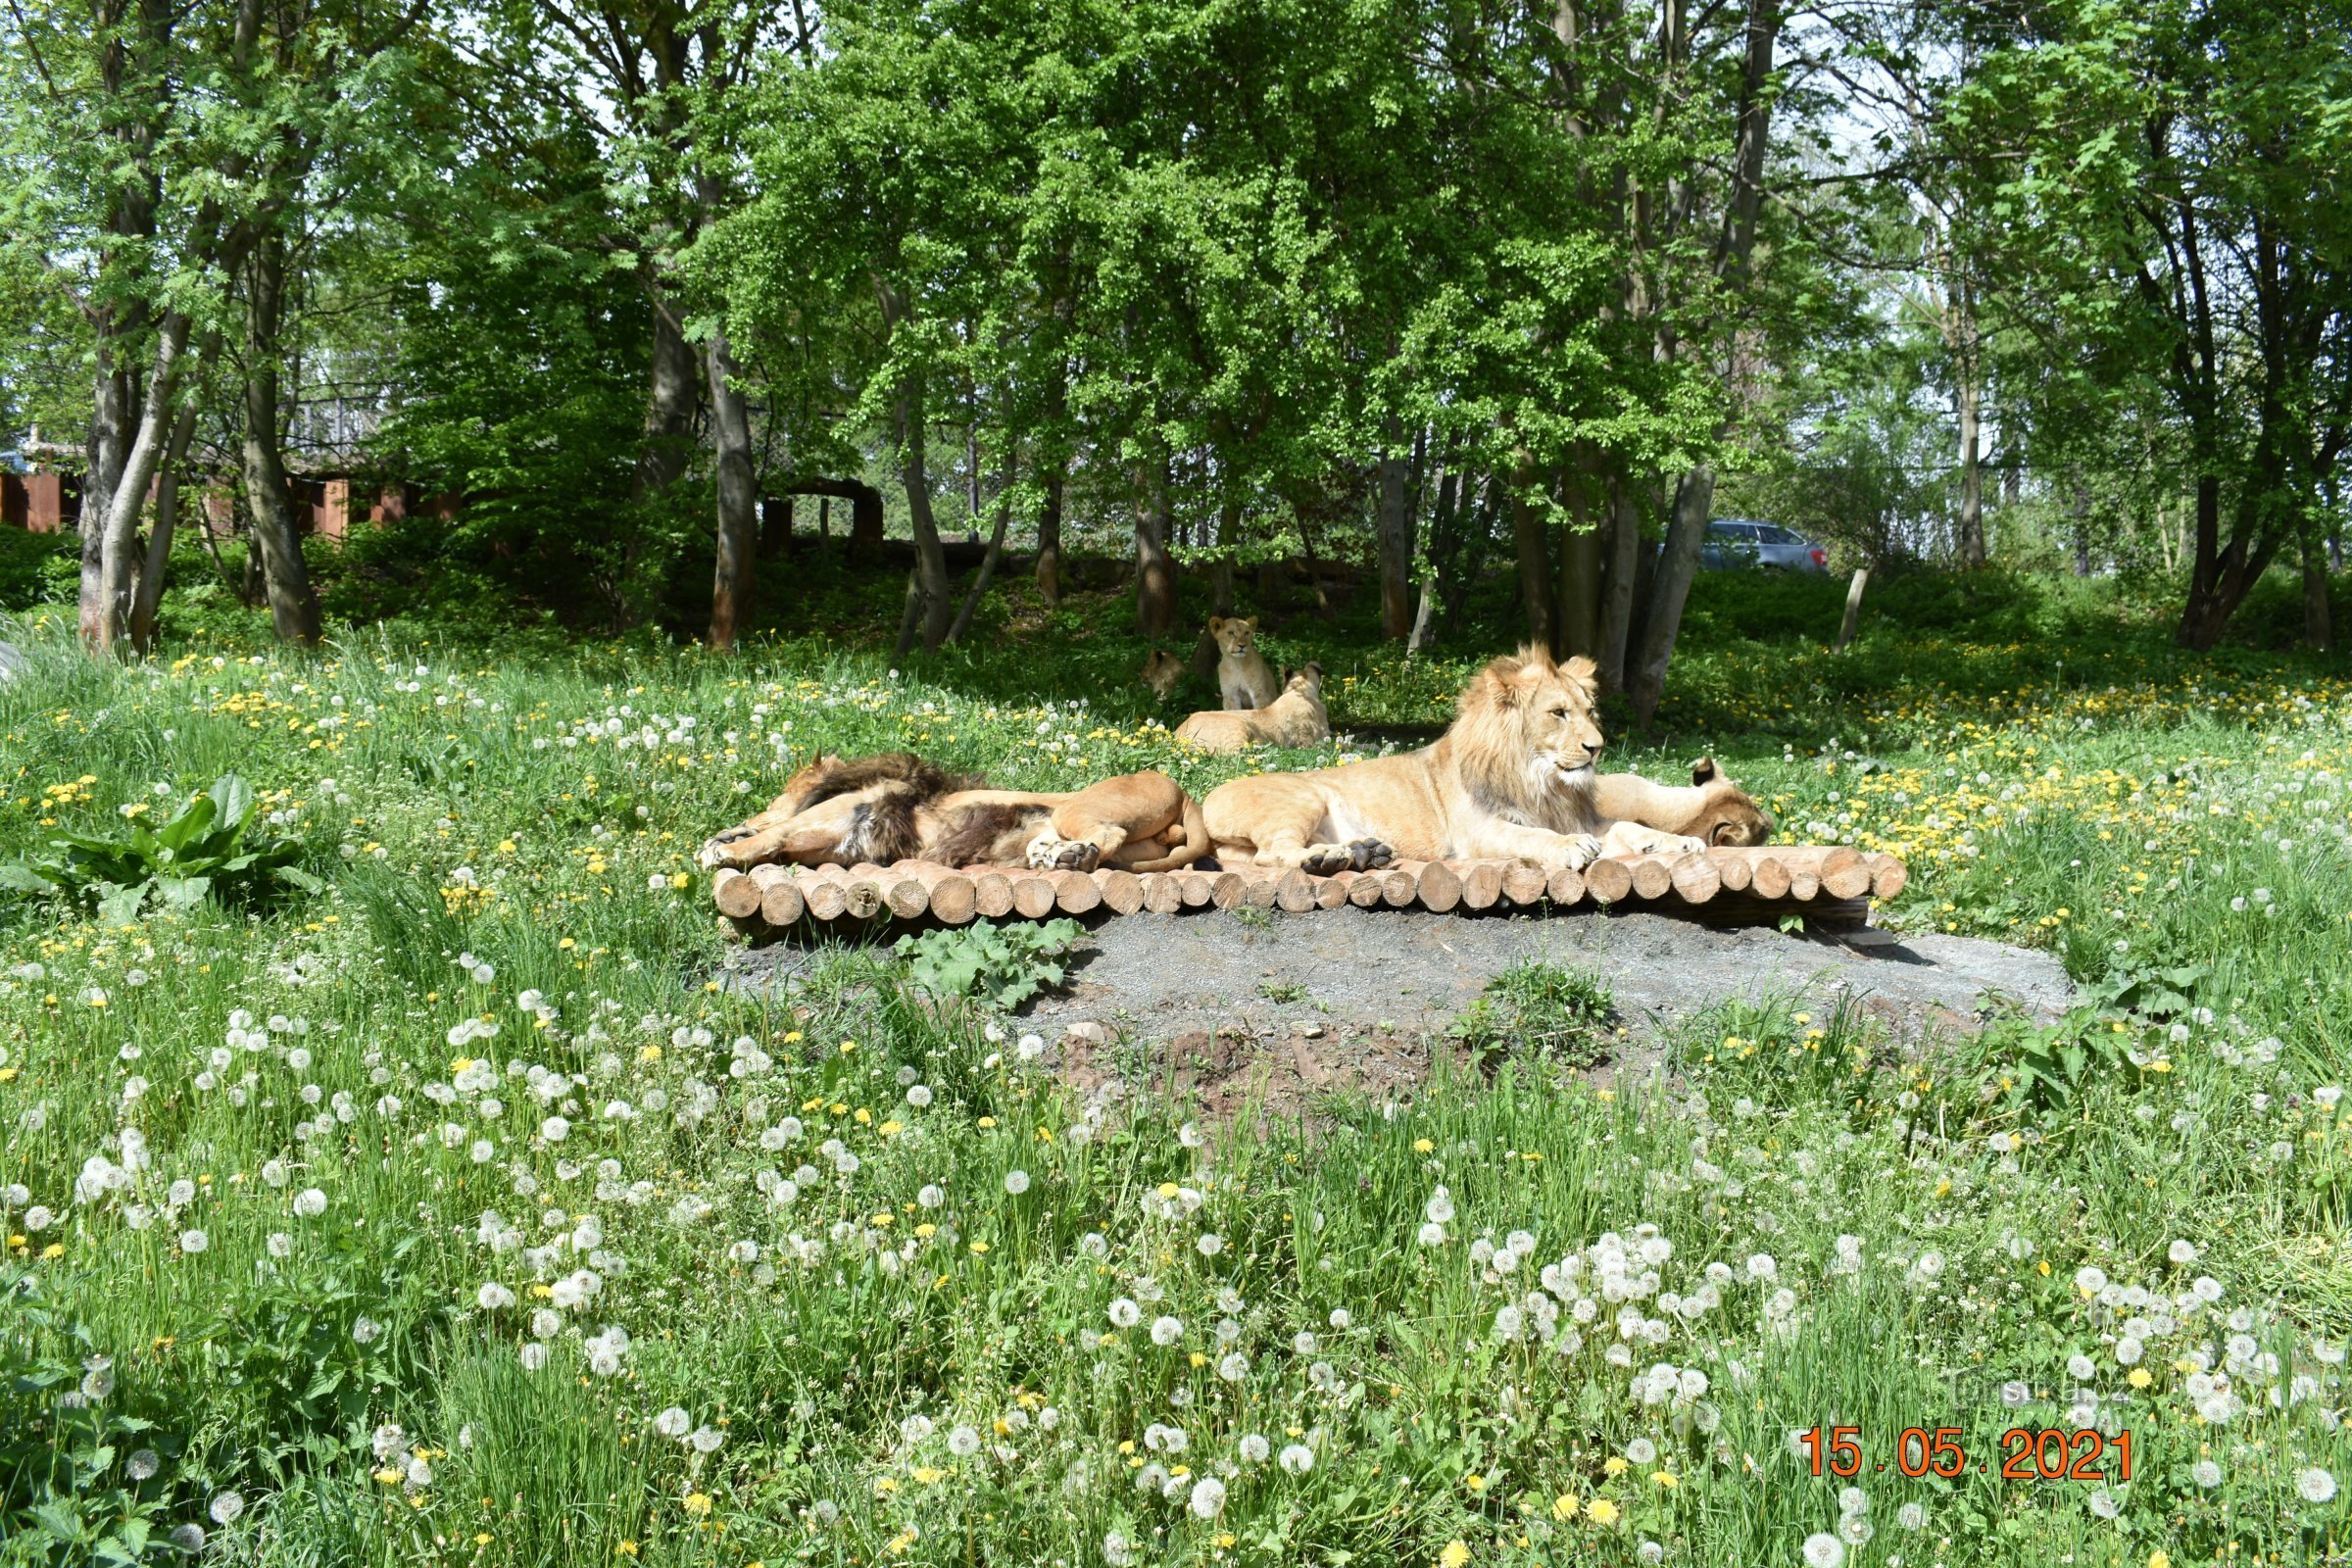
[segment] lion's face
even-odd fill
[[[1712,847],[1753,847],[1768,843],[1775,826],[1773,819],[1748,794],[1737,786],[1711,758],[1701,758],[1692,766],[1693,785],[1707,792],[1700,811],[1682,831],[1701,839]]]
[[[1164,698],[1174,691],[1185,675],[1186,665],[1166,650],[1153,650],[1141,672],[1141,680],[1159,697]]]
[[[1515,716],[1530,780],[1539,790],[1591,790],[1604,740],[1595,712],[1597,701],[1596,669],[1591,661],[1580,657],[1558,666],[1540,651],[1528,650],[1515,658],[1494,661],[1479,683],[1494,683],[1496,708]]]
[[[1211,616],[1208,629],[1224,657],[1231,659],[1246,659],[1256,653],[1254,618],[1245,617],[1225,617]]]

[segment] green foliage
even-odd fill
[[[1064,979],[1065,967],[1058,959],[1082,937],[1083,929],[1075,919],[1063,918],[1042,923],[978,921],[965,926],[944,927],[900,939],[894,951],[908,961],[908,973],[916,985],[940,1000],[973,999],[994,1009],[1009,1010]]]
[[[160,1466],[156,1446],[172,1446],[150,1420],[130,1412],[115,1395],[117,1372],[89,1327],[47,1299],[36,1270],[0,1265],[0,1541],[9,1544],[2,1556],[11,1564],[133,1564],[179,1554],[165,1538],[171,1481],[156,1479]]]
[[[78,559],[72,536],[64,534],[34,534],[18,528],[0,527],[0,612],[20,611],[40,603],[70,596],[71,573],[78,571]]]
[[[1489,1067],[1509,1057],[1532,1056],[1574,1068],[1589,1067],[1607,1058],[1618,1011],[1610,989],[1595,974],[1529,958],[1494,977],[1477,1003],[1447,1027],[1473,1061]]]
[[[224,904],[264,901],[289,888],[317,893],[324,884],[298,864],[305,851],[300,842],[252,832],[261,806],[248,783],[232,772],[181,803],[159,827],[130,816],[125,831],[111,835],[66,832],[47,840],[49,853],[0,866],[0,890],[95,899],[100,919],[115,926],[133,922],[151,895],[165,908],[185,908],[213,897]]]

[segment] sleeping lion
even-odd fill
[[[1604,854],[1703,852],[1705,840],[1607,817],[1597,801],[1594,763],[1604,744],[1595,715],[1595,665],[1580,656],[1559,666],[1538,648],[1494,660],[1460,693],[1455,722],[1434,745],[1417,752],[1305,773],[1268,774],[1234,779],[1209,794],[1201,808],[1218,857],[1321,874],[1385,865],[1394,859],[1500,858],[1580,870]]]
[[[1164,773],[1140,772],[1107,779],[1071,793],[990,789],[976,776],[954,775],[911,754],[894,753],[849,760],[828,754],[797,772],[768,808],[709,840],[697,858],[704,867],[743,868],[772,862],[856,864],[919,859],[949,865],[1026,863],[1034,868],[1089,871],[1106,865],[1137,872],[1169,870],[1189,864],[1206,852],[1200,808]]]
[[[1600,813],[1609,819],[1637,821],[1664,831],[1697,837],[1712,847],[1751,847],[1766,844],[1774,829],[1773,819],[1752,797],[1736,785],[1711,757],[1701,757],[1692,765],[1690,786],[1662,785],[1630,773],[1599,775],[1594,788]]]

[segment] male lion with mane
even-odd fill
[[[1604,854],[1703,852],[1704,840],[1603,817],[1596,801],[1594,764],[1604,743],[1596,718],[1595,665],[1580,656],[1559,666],[1538,648],[1491,662],[1460,694],[1455,721],[1434,745],[1417,752],[1305,773],[1268,774],[1232,780],[1209,794],[1201,808],[1217,856],[1321,874],[1382,866],[1394,859],[1511,858],[1546,867],[1581,869]]]
[[[768,808],[707,841],[698,858],[705,867],[746,868],[762,863],[846,864],[919,859],[950,865],[1026,863],[1033,867],[1090,871],[1104,865],[1140,872],[1179,868],[1207,850],[1200,808],[1172,779],[1155,771],[1108,778],[1072,793],[991,789],[977,776],[953,774],[913,755],[895,752],[852,760],[827,754],[796,772]]]

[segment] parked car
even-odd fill
[[[1814,573],[1827,572],[1827,549],[1790,530],[1774,524],[1743,519],[1721,519],[1710,522],[1699,562],[1703,569],[1732,569],[1748,567]]]

